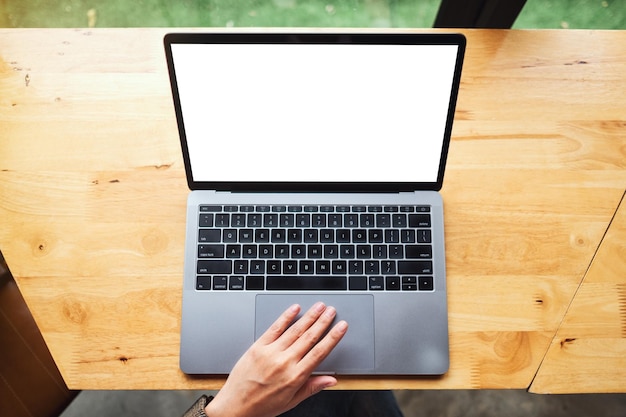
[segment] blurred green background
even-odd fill
[[[370,27],[421,28],[432,27],[441,0],[209,0],[63,0],[59,1],[41,0],[0,0],[0,27]],[[513,27],[517,28],[626,29],[626,0],[528,0]]]

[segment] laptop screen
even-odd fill
[[[443,172],[456,93],[455,79],[459,71],[459,43],[270,43],[212,42],[209,37],[205,42],[171,43],[170,69],[175,80],[175,100],[190,183],[314,183],[355,184],[373,183],[436,184]]]

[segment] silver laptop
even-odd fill
[[[449,359],[443,208],[440,195],[466,40],[459,34],[219,34],[167,34],[164,41],[188,184],[191,191],[188,198],[184,271],[180,366],[188,374],[227,374],[241,355],[290,304],[299,303],[305,311],[318,300],[337,308],[337,319],[349,322],[349,332],[317,371],[336,374],[437,375],[447,372]]]

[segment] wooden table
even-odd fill
[[[536,392],[626,391],[626,203],[622,202],[626,186],[626,31],[501,31],[467,30],[468,46],[443,192],[445,206],[451,354],[451,371],[441,378],[341,378],[339,388],[528,388]],[[52,30],[0,30],[0,246],[68,386],[80,389],[162,389],[219,388],[224,380],[185,376],[178,368],[184,229],[187,190],[162,45],[164,29]]]

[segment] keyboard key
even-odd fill
[[[373,227],[375,226],[374,215],[372,214],[361,214],[360,217],[360,227],[364,227],[366,228]]]
[[[259,248],[259,252],[258,254],[259,258],[267,259],[269,258],[273,258],[274,251],[274,247],[275,246],[266,244],[267,245],[260,245]]]
[[[400,259],[404,258],[404,246],[402,245],[389,245],[389,258],[394,259]]]
[[[332,261],[332,274],[337,275],[343,275],[347,274],[347,266],[346,261],[339,261],[335,260],[337,261]]]
[[[213,214],[200,214],[199,219],[199,227],[213,227]]]
[[[310,261],[306,260],[308,261],[300,261],[299,264],[299,273],[302,274],[314,274],[315,270],[315,263],[314,261]]]
[[[355,243],[367,243],[367,234],[365,230],[363,229],[356,229],[352,231],[352,242]]]
[[[302,232],[304,232],[300,229],[289,229],[287,233],[287,238],[289,243],[301,243],[302,241]]]
[[[250,263],[250,274],[254,274],[257,275],[261,274],[265,274],[265,261],[263,260],[251,260]]]
[[[339,249],[338,245],[324,245],[324,258],[329,259],[337,259],[339,256]]]
[[[319,260],[317,261],[316,262],[316,273],[319,274],[330,274],[331,270],[330,263],[330,261],[324,260]]]
[[[417,243],[431,243],[431,231],[429,230],[417,230]]]
[[[280,274],[281,272],[281,268],[282,262],[278,260],[271,260],[267,262],[267,273],[270,274]]]
[[[429,245],[407,245],[405,249],[406,257],[408,259],[432,259],[432,247]]]
[[[380,265],[379,261],[365,261],[365,274],[370,275],[379,274],[380,272]]]
[[[381,273],[384,275],[395,275],[396,273],[396,262],[394,261],[382,261],[381,264]]]
[[[401,277],[395,276],[388,276],[384,279],[386,279],[386,289],[389,291],[397,291],[401,289],[400,278]]]
[[[312,227],[326,227],[326,214],[313,214],[312,217],[311,221],[312,223]]]
[[[263,227],[278,227],[278,214],[275,214],[271,213],[269,214],[265,214],[263,218]]]
[[[213,290],[226,290],[227,288],[228,278],[225,276],[214,276],[213,279]]]
[[[369,279],[369,289],[372,291],[380,291],[384,290],[384,278],[381,276],[370,276]]]
[[[286,230],[284,229],[272,229],[271,232],[271,242],[274,243],[284,243],[286,240]]]
[[[348,264],[349,274],[354,275],[358,275],[363,274],[364,269],[364,265],[363,261],[350,261]]]
[[[308,258],[315,259],[321,259],[323,256],[323,252],[322,245],[308,245]]]
[[[304,242],[307,243],[317,243],[318,241],[318,235],[319,231],[316,229],[308,229],[304,231]]]
[[[411,229],[405,229],[401,231],[401,242],[404,243],[415,243],[416,241],[416,231]]]
[[[370,229],[368,234],[369,238],[369,243],[382,243],[383,241],[383,231],[380,229]]]
[[[205,243],[208,242],[221,242],[221,231],[216,229],[201,229],[199,230],[198,241],[201,242]]]
[[[355,256],[355,246],[353,245],[340,245],[340,258],[343,259],[353,259]]]
[[[339,228],[337,227],[342,227],[342,215],[340,214],[329,214],[328,217],[328,226],[330,227]]]
[[[289,274],[294,275],[292,274],[297,274],[298,270],[298,268],[297,261],[293,260],[287,260],[283,261],[283,273],[285,274]]]
[[[371,246],[369,245],[357,245],[356,248],[356,255],[358,259],[367,259],[371,258]]]
[[[417,278],[414,276],[403,276],[401,279],[402,290],[405,291],[416,291],[417,289]]]
[[[265,278],[262,276],[248,276],[246,279],[246,290],[253,290],[260,291],[264,290],[265,284]]]
[[[202,212],[220,212],[222,211],[222,207],[221,206],[213,205],[202,205],[199,207],[199,211]]]
[[[376,227],[381,228],[383,228],[390,227],[391,223],[391,218],[389,214],[377,214],[376,217]]]
[[[432,274],[432,261],[398,261],[397,269],[399,274],[403,275],[422,274]]]
[[[198,260],[197,265],[197,273],[209,275],[214,274],[232,274],[232,260]]]
[[[275,248],[275,257],[279,259],[282,259],[289,258],[290,250],[289,245],[276,245]]]
[[[243,251],[242,256],[245,258],[257,258],[258,253],[257,246],[255,245],[243,245]]]
[[[239,232],[239,242],[242,243],[252,243],[254,238],[253,239],[254,234],[252,229],[240,229]]]
[[[224,258],[225,252],[225,246],[221,244],[199,244],[198,247],[198,258]]]
[[[270,233],[269,229],[259,229],[255,230],[255,242],[258,243],[268,243],[270,240]]]
[[[240,258],[241,256],[241,245],[236,244],[226,245],[226,257],[229,258]]]
[[[418,289],[421,291],[432,291],[434,288],[433,277],[429,276],[420,276],[418,279]]]
[[[354,291],[355,290],[359,290],[363,291],[367,290],[367,277],[363,276],[353,276],[349,277],[349,289]]]
[[[335,231],[331,229],[322,229],[320,232],[320,242],[323,243],[334,243],[335,239]]]
[[[237,242],[238,234],[236,229],[224,229],[223,234],[223,242],[226,243],[235,243]]]
[[[430,214],[410,214],[409,217],[409,227],[414,228],[416,228],[431,227],[431,223]]]
[[[247,221],[247,227],[261,227],[262,225],[262,214],[252,213],[248,214]]]
[[[292,277],[278,276],[271,275],[267,277],[267,290],[289,290],[293,291],[304,290],[319,290],[328,291],[347,290],[347,281],[346,277],[330,276],[300,276],[296,278]]]
[[[230,225],[230,214],[216,214],[215,217],[215,227],[229,227]]]
[[[296,217],[296,225],[297,227],[306,228],[311,227],[311,215],[309,214],[297,214]]]
[[[237,213],[238,214],[233,214],[231,218],[231,223],[232,227],[245,227],[246,225],[246,216],[245,214]]]
[[[344,227],[355,228],[353,227],[358,227],[358,214],[345,214],[344,217]]]
[[[406,228],[407,226],[407,218],[406,214],[394,214],[392,217],[392,226],[398,228]]]
[[[197,290],[210,290],[212,287],[212,281],[211,276],[197,276],[196,287]]]
[[[294,214],[281,214],[280,217],[280,226],[285,228],[294,227],[295,225],[295,218]]]
[[[399,243],[400,241],[400,233],[398,229],[387,229],[384,231],[385,235],[385,243]]]
[[[292,245],[291,250],[291,256],[292,258],[301,259],[306,258],[307,254],[307,250],[306,245]]]
[[[239,274],[244,274],[242,275],[248,274],[248,270],[249,262],[248,260],[238,260],[234,261],[234,273]]]
[[[231,276],[229,279],[229,289],[232,290],[243,290],[244,288],[244,277],[242,276]]]

